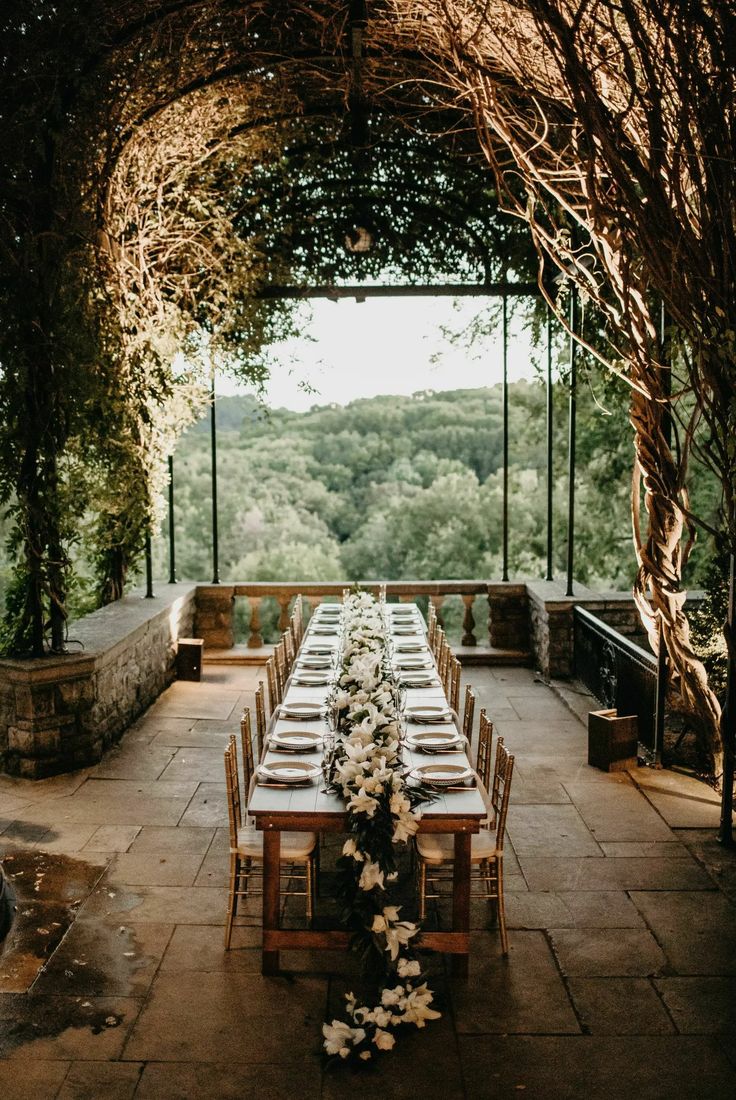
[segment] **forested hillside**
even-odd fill
[[[217,402],[220,572],[223,580],[499,578],[501,574],[502,436],[502,387],[363,399],[346,406],[322,406],[301,414],[279,409],[267,414],[253,398],[224,397]],[[626,418],[626,393],[589,378],[579,391],[575,578],[592,585],[627,588],[635,568],[628,515],[632,453],[631,429]],[[510,386],[510,570],[512,577],[544,576],[546,548],[546,478],[545,391],[543,385],[523,382]],[[176,571],[182,579],[211,577],[211,472],[208,416],[181,439],[175,458]],[[554,539],[556,571],[563,571],[566,551],[567,477],[567,390],[560,384],[555,391],[554,472]],[[157,573],[166,575],[166,542],[157,539]]]

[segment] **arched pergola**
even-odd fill
[[[152,517],[152,490],[163,482],[170,441],[197,403],[196,385],[181,385],[171,372],[172,347],[185,345],[193,357],[204,344],[257,379],[256,349],[289,320],[279,299],[258,296],[265,282],[287,283],[298,265],[332,265],[346,235],[361,229],[389,241],[393,223],[366,225],[372,158],[411,151],[440,149],[469,214],[479,194],[469,184],[485,157],[505,206],[530,224],[539,259],[540,289],[549,261],[593,300],[607,319],[612,351],[603,357],[631,386],[638,469],[643,476],[649,531],[635,536],[640,569],[635,593],[654,645],[665,642],[684,697],[705,729],[720,769],[720,711],[688,639],[680,570],[696,520],[688,510],[685,477],[698,419],[706,426],[704,456],[721,476],[725,498],[719,534],[736,549],[736,458],[733,450],[734,240],[733,6],[643,0],[614,6],[604,0],[546,0],[480,5],[473,0],[395,0],[297,5],[281,0],[95,0],[82,15],[75,3],[11,0],[3,9],[2,207],[3,411],[6,425],[0,468],[16,523],[13,542],[18,562],[6,623],[6,645],[38,654],[63,647],[65,590],[77,517],[94,495],[101,503],[95,541],[108,596],[117,595]],[[289,182],[284,151],[307,147],[307,158],[330,146],[345,156],[331,178],[342,204],[333,237],[309,233],[314,255],[289,232],[285,251],[266,253],[269,234],[248,209],[248,180]],[[441,226],[466,256],[482,253],[471,217],[454,217],[415,186],[393,194],[393,210],[431,233]],[[669,363],[656,321],[664,305],[679,357]],[[385,133],[374,149],[369,123],[384,119]],[[307,192],[281,208],[301,217]],[[397,233],[394,256],[405,250],[407,237]],[[314,141],[318,128],[332,132],[326,143]],[[683,385],[668,387],[673,364]]]

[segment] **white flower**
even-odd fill
[[[423,1028],[428,1020],[440,1018],[441,1013],[428,1007],[433,999],[433,994],[427,987],[426,983],[424,983],[408,994],[405,1004],[403,1022],[408,1023],[413,1023],[419,1028]]]
[[[373,1038],[373,1043],[381,1050],[391,1050],[395,1044],[395,1037],[389,1033],[378,1028]]]
[[[402,792],[394,792],[391,797],[389,806],[391,814],[399,815],[408,811],[411,809],[411,805],[410,801]]]
[[[355,813],[365,813],[369,818],[373,817],[379,804],[376,799],[367,795],[356,793],[351,798],[347,804],[347,809]]]
[[[389,1007],[399,1005],[404,998],[405,990],[403,986],[398,985],[393,989],[384,988],[381,997],[381,1002],[384,1007]]]
[[[420,962],[414,960],[402,959],[398,960],[397,969],[398,975],[403,978],[418,976],[421,972]]]
[[[362,1060],[366,1061],[371,1059],[372,1055],[369,1050],[365,1050],[360,1053],[359,1058]]]
[[[364,861],[365,857],[363,852],[358,849],[355,841],[353,838],[349,838],[345,843],[342,850],[342,855],[351,857],[357,861]]]
[[[361,1028],[353,1029],[344,1021],[333,1020],[331,1025],[323,1024],[324,1048],[327,1054],[331,1055],[338,1054],[343,1058],[347,1056],[351,1045],[358,1045],[365,1037],[365,1031]]]
[[[417,833],[419,826],[419,822],[416,816],[412,813],[402,813],[399,817],[395,819],[395,826],[392,838],[394,843],[406,841]]]
[[[370,891],[376,886],[384,889],[384,873],[378,864],[369,860],[366,862],[361,874],[359,882],[359,888],[364,891]]]

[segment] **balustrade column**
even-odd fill
[[[289,628],[289,608],[291,597],[287,594],[282,594],[277,597],[280,610],[278,622],[278,628],[280,635]]]
[[[476,646],[477,642],[474,632],[475,622],[473,612],[473,606],[475,598],[475,594],[463,594],[462,598],[465,608],[462,626],[463,627],[462,646]]]
[[[248,598],[251,610],[249,629],[249,636],[247,644],[249,648],[261,648],[264,644],[261,632],[261,622],[260,613],[261,597],[257,596],[249,596]]]

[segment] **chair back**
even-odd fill
[[[461,662],[452,654],[450,658],[448,679],[449,681],[449,699],[451,707],[456,713],[459,711],[461,672]]]
[[[286,630],[282,636],[282,641],[284,656],[285,672],[288,677],[292,667],[296,650],[294,643],[293,637],[290,630]]]
[[[281,702],[287,677],[283,639],[275,646],[274,653],[275,669],[278,697],[278,701]]]
[[[238,831],[242,823],[242,807],[240,787],[238,774],[236,738],[232,734],[224,754],[224,761],[227,797],[230,845],[234,849],[237,845]]]
[[[246,707],[243,712],[240,724],[241,740],[243,755],[243,767],[244,789],[247,798],[254,771],[254,760],[253,745],[250,709]]]
[[[265,743],[266,732],[265,686],[263,681],[259,681],[259,685],[255,693],[256,733],[256,741],[257,755],[259,762],[262,757]]]
[[[475,694],[470,685],[466,685],[464,700],[464,707],[462,725],[462,732],[470,744],[472,736],[475,706]]]
[[[489,720],[485,709],[481,709],[479,720],[479,732],[476,759],[476,770],[481,781],[490,795],[493,723]]]
[[[503,742],[503,738],[499,738],[497,744],[493,783],[491,794],[491,801],[495,815],[496,837],[496,850],[500,853],[503,849],[507,814],[511,789],[511,784],[514,766],[514,756],[509,754]]]
[[[278,688],[278,680],[276,672],[276,665],[275,654],[267,659],[266,664],[269,700],[269,710],[271,715],[282,700]]]

